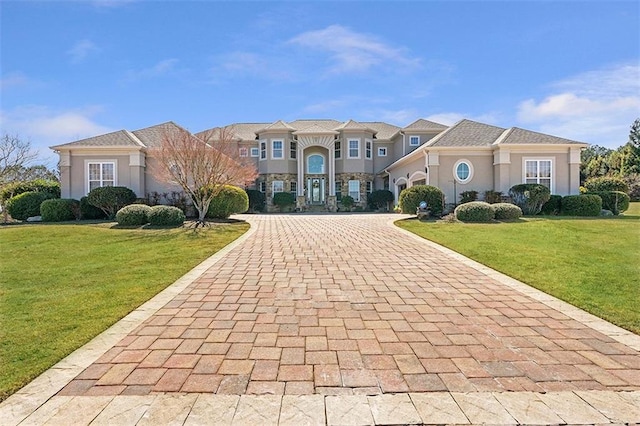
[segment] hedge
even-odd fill
[[[528,215],[534,215],[539,213],[544,205],[550,198],[550,190],[546,186],[539,184],[519,184],[509,188],[509,195],[511,198],[513,203],[522,209],[523,214]]]
[[[295,205],[296,202],[294,194],[287,192],[278,192],[273,195],[273,204],[279,207],[281,212],[286,208]]]
[[[136,201],[137,198],[135,193],[130,188],[119,186],[106,186],[92,189],[87,196],[87,201],[92,205],[101,209],[109,219],[115,218],[117,211],[127,205],[132,204]]]
[[[595,195],[599,196],[602,200],[602,208],[611,211],[615,216],[625,211],[629,208],[630,197],[625,192],[617,191],[599,191],[595,192],[589,192],[584,195]]]
[[[561,207],[561,214],[571,216],[599,216],[602,209],[602,199],[596,195],[570,195],[562,198]]]
[[[173,206],[157,205],[150,208],[148,215],[148,220],[150,225],[159,226],[181,226],[184,222],[186,218],[184,212],[180,209]]]
[[[55,195],[47,192],[25,192],[13,197],[8,200],[6,205],[6,209],[9,215],[14,219],[24,221],[30,217],[39,216],[40,214],[40,206],[44,200],[55,198]]]
[[[469,190],[471,191],[465,191],[460,194],[461,197],[460,202],[462,204],[474,201],[477,201],[478,197],[478,192],[474,190]]]
[[[394,196],[392,192],[388,190],[376,190],[368,194],[367,199],[367,203],[369,208],[373,210],[376,209],[388,208],[389,204],[394,201]]]
[[[463,222],[490,222],[494,219],[495,213],[491,204],[480,201],[474,201],[458,205],[454,211],[456,219]]]
[[[399,205],[403,213],[416,214],[419,203],[426,200],[431,216],[441,216],[444,205],[444,194],[439,188],[428,185],[415,185],[402,191],[399,197]]]
[[[40,213],[43,222],[60,222],[80,219],[80,201],[73,199],[49,199],[42,202],[40,206]]]
[[[226,219],[233,214],[243,213],[247,211],[249,207],[249,201],[247,193],[242,189],[238,187],[230,185],[225,185],[219,193],[212,200],[206,215],[206,217],[211,218]]]
[[[265,194],[260,191],[256,190],[247,189],[246,192],[248,197],[249,203],[249,210],[253,212],[261,212],[265,210],[266,203],[266,199]]]
[[[498,203],[500,203],[502,199],[502,192],[498,191],[491,190],[487,190],[484,194],[484,201],[491,204]]]
[[[490,205],[494,211],[494,216],[496,220],[514,220],[520,218],[522,215],[522,210],[517,206],[513,204],[507,203],[495,203]]]
[[[54,195],[54,198],[60,198],[61,194],[60,187],[60,183],[56,181],[41,179],[36,179],[32,181],[20,182],[15,182],[4,185],[0,190],[0,203],[3,203],[11,198],[26,192],[46,192]]]
[[[151,209],[148,205],[142,204],[130,204],[120,209],[116,214],[115,218],[119,225],[128,226],[139,226],[144,225],[148,223],[148,215]]]
[[[557,215],[560,213],[562,196],[558,195],[551,195],[550,198],[542,207],[540,214],[545,215]]]
[[[621,178],[614,177],[610,176],[603,176],[599,177],[591,178],[585,181],[584,185],[588,192],[613,191],[619,191],[624,192],[628,194],[629,188],[626,182]]]
[[[107,219],[106,213],[97,207],[93,206],[88,202],[88,198],[85,196],[80,199],[80,218],[84,220],[101,219],[99,220]]]

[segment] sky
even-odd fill
[[[171,120],[193,132],[234,123],[288,121],[307,118],[386,122],[403,127],[421,117],[448,125],[465,118],[507,128],[514,126],[611,148],[627,143],[630,125],[640,114],[640,3],[636,1],[316,1],[120,1],[114,0],[56,1],[0,0],[0,133],[20,136],[40,152],[39,162],[54,166],[58,157],[47,147],[122,129],[135,130]]]

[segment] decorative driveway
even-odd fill
[[[640,338],[454,253],[402,231],[390,224],[398,215],[243,215],[253,225],[247,236],[188,277],[136,317],[110,338],[114,343],[71,362],[54,398],[36,411],[22,390],[0,406],[0,417],[43,423],[68,420],[63,413],[85,413],[79,422],[141,424],[153,416],[153,401],[165,409],[176,403],[182,416],[167,417],[197,424],[205,421],[199,405],[218,413],[207,422],[259,422],[342,424],[463,423],[584,423],[640,422]],[[125,421],[121,411],[140,413]],[[126,403],[137,407],[137,411],[118,407]],[[240,415],[244,403],[251,414]],[[70,409],[81,403],[93,408]],[[16,402],[24,401],[23,409],[16,408]]]

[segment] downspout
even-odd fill
[[[406,149],[405,138],[406,136],[404,132],[400,131],[400,133],[402,136],[402,156],[404,157],[406,154]]]

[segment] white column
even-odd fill
[[[297,147],[297,175],[298,173],[297,180],[297,195],[300,196],[304,195],[304,148],[302,147],[300,142],[298,142]]]
[[[329,196],[335,196],[335,150],[331,143],[328,150],[329,152],[329,163],[328,167],[329,177]]]

